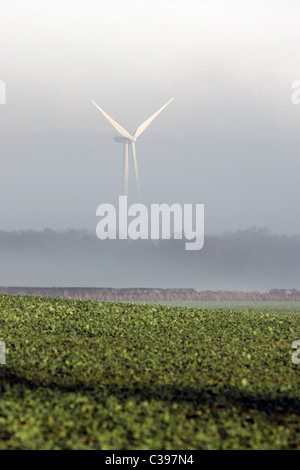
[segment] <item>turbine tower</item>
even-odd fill
[[[123,194],[127,196],[128,190],[128,184],[129,152],[131,152],[133,160],[136,180],[138,193],[140,200],[141,198],[138,171],[136,155],[136,150],[135,146],[136,140],[145,130],[150,124],[175,98],[171,98],[168,102],[152,115],[137,128],[133,135],[132,135],[112,118],[92,100],[91,101],[97,108],[101,112],[117,131],[120,135],[114,138],[115,142],[123,143],[123,153],[124,157],[123,170]]]

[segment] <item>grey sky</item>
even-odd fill
[[[239,0],[189,0],[133,1],[51,0],[46,1],[2,0],[0,4],[0,79],[7,83],[7,105],[0,105],[1,171],[1,230],[83,227],[93,230],[96,226],[95,208],[102,202],[115,202],[122,189],[122,146],[113,142],[114,130],[90,102],[91,98],[130,132],[174,95],[175,99],[137,141],[137,154],[144,202],[205,203],[206,232],[215,233],[253,226],[267,226],[271,231],[291,234],[300,233],[299,201],[300,197],[300,169],[299,146],[300,107],[291,104],[292,82],[300,78],[299,58],[300,52],[300,3],[296,0],[265,0],[258,2]],[[135,199],[134,181],[130,180],[131,200]]]

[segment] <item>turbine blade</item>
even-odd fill
[[[128,190],[128,165],[129,161],[128,150],[128,143],[124,143],[124,158],[123,177],[123,193],[126,197],[127,196]]]
[[[157,111],[150,117],[139,126],[135,132],[134,135],[135,138],[142,134],[142,133],[150,124],[161,112],[164,109],[175,99],[173,98],[171,98],[168,102]]]
[[[113,119],[103,110],[92,100],[91,101],[97,108],[106,118],[119,133],[122,136],[127,138],[132,139],[132,136],[119,124]]]
[[[139,180],[138,169],[136,155],[135,142],[132,141],[131,143],[131,147],[133,159],[135,172],[137,186],[138,194],[139,199],[141,200],[141,196]]]

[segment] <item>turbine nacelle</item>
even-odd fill
[[[114,136],[114,141],[120,143],[126,144],[127,142],[127,144],[131,142],[131,140],[127,138],[120,136],[116,136],[115,138]]]
[[[116,136],[115,138],[114,136],[114,141],[120,143],[125,143],[136,142],[136,138],[134,137],[131,138],[131,139],[124,137],[120,136]]]

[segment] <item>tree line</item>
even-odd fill
[[[300,301],[300,291],[293,289],[273,289],[264,293],[255,290],[247,292],[235,290],[220,290],[214,291],[208,290],[202,291],[198,291],[194,289],[184,289],[176,288],[172,289],[134,288],[104,288],[72,287],[0,287],[0,294],[27,296],[50,297],[79,299],[86,300],[92,299],[100,301],[123,301],[125,302],[144,301],[223,301]]]

